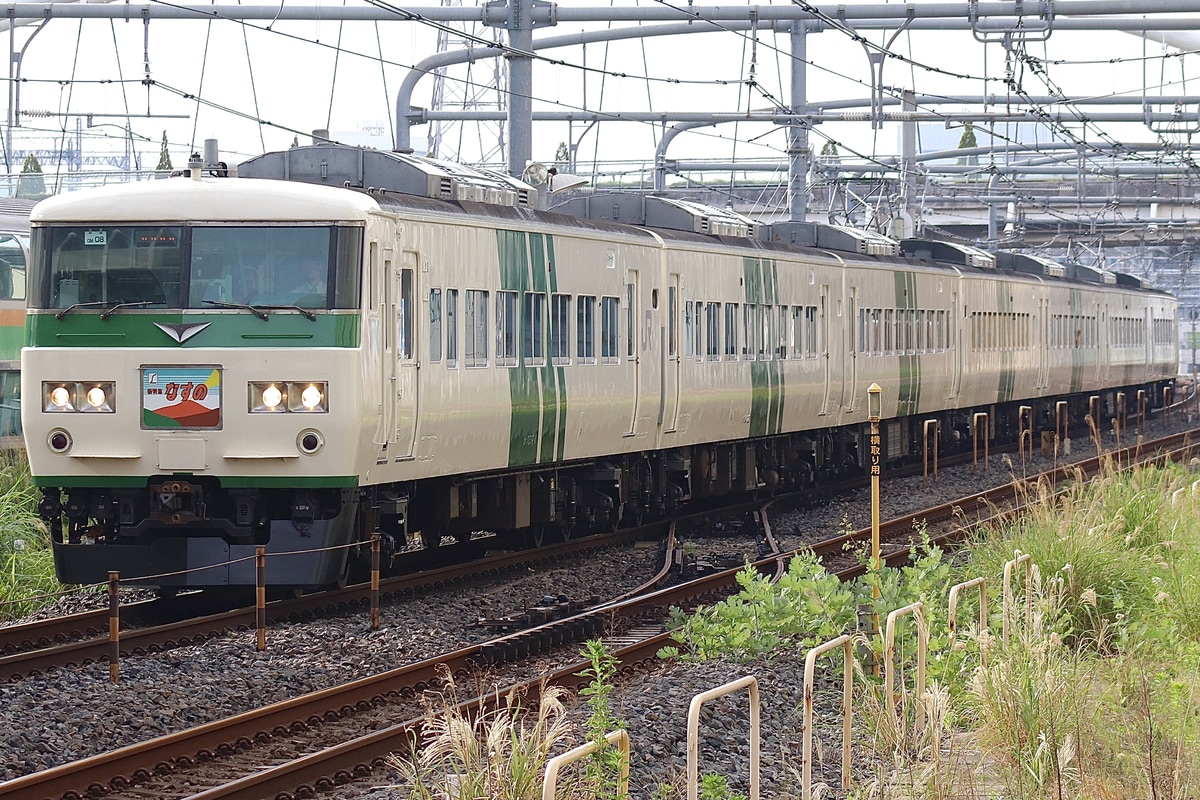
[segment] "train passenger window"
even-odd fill
[[[523,322],[523,356],[526,363],[535,366],[542,366],[545,362],[545,294],[538,292],[527,292],[524,297]]]
[[[443,325],[442,310],[442,293],[440,288],[430,289],[429,300],[429,334],[430,362],[437,363],[442,360],[442,329]]]
[[[581,363],[594,364],[596,359],[595,346],[595,316],[596,298],[592,296],[579,296],[577,306],[577,355]]]
[[[764,305],[759,310],[761,333],[758,344],[758,351],[760,360],[771,360],[774,355],[774,317],[771,307]]]
[[[720,360],[720,323],[721,303],[710,302],[705,305],[706,341],[706,349],[705,353],[708,359],[715,361]]]
[[[817,306],[807,306],[805,309],[805,333],[804,338],[807,356],[815,358],[817,355],[818,346],[817,337]]]
[[[620,302],[618,297],[605,296],[601,298],[601,359],[603,364],[616,364],[619,360],[619,334]]]
[[[498,291],[496,301],[496,366],[515,366],[517,362],[517,291]]]
[[[570,357],[569,337],[570,323],[570,310],[571,296],[564,294],[554,294],[551,298],[550,325],[550,351],[552,362],[556,365],[568,364]]]
[[[738,356],[738,343],[737,326],[738,304],[734,303],[727,303],[724,305],[725,315],[725,323],[724,340],[725,342],[724,353],[728,360],[736,360]]]
[[[456,368],[458,364],[457,309],[458,289],[447,288],[445,294],[445,316],[446,336],[445,359],[448,368]]]
[[[464,317],[465,333],[464,352],[465,364],[468,368],[475,367],[486,367],[488,363],[488,340],[490,332],[488,321],[488,311],[489,293],[484,290],[473,290],[467,289],[465,298]]]
[[[414,304],[414,269],[405,268],[400,270],[400,306],[398,310],[397,329],[397,358],[412,359]],[[304,300],[299,300],[296,304],[301,304]],[[325,306],[322,300],[321,307]]]
[[[698,326],[694,327],[693,313],[694,307],[693,301],[688,300],[685,304],[684,320],[685,324],[684,337],[685,335],[685,355],[690,358],[698,354],[698,350],[694,345],[693,334],[694,336],[694,330],[698,330]]]
[[[27,242],[23,243],[16,235],[0,235],[0,299],[24,300],[26,291],[26,268],[25,249]]]
[[[20,405],[20,373],[16,370],[0,371],[0,436],[19,436],[21,432]]]
[[[757,305],[748,303],[744,305],[743,314],[743,319],[744,341],[742,347],[742,356],[748,360],[754,360],[756,355],[757,323]]]
[[[804,318],[803,307],[794,305],[791,309],[792,321],[792,357],[798,359],[803,357],[803,347],[804,339],[803,330]]]
[[[789,334],[788,315],[788,307],[782,305],[778,307],[778,323],[777,358],[784,361],[788,356],[788,338]]]
[[[631,283],[627,283],[625,287],[626,291],[626,326],[627,342],[627,356],[632,359],[635,354],[635,346],[637,338],[637,332],[635,324],[635,284]],[[631,277],[637,274],[631,273]]]
[[[677,295],[677,290],[675,286],[670,286],[668,289],[668,356],[676,356],[678,348],[677,343],[678,332],[677,327],[678,302]]]

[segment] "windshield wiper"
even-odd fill
[[[313,311],[296,305],[265,305],[258,308],[270,310],[293,310],[299,312],[311,321],[316,321],[317,317]]]
[[[204,299],[202,302],[216,307],[223,308],[246,310],[250,312],[263,321],[268,321],[270,316],[261,309],[271,307],[260,307],[247,304],[233,303],[217,300]]]
[[[156,301],[145,300],[147,301],[125,302],[118,303],[100,314],[100,320],[106,320],[118,310],[122,308],[141,307],[152,304]]]
[[[112,301],[103,300],[73,304],[61,310],[55,314],[56,320],[61,320],[66,314],[75,309],[80,308],[84,308],[104,306],[108,306]]]

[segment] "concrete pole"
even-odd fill
[[[515,177],[520,177],[532,155],[532,108],[533,86],[532,76],[533,32],[533,0],[509,0],[509,43],[512,50],[507,56],[509,61],[508,173]]]
[[[812,160],[807,120],[787,127],[787,149],[789,169],[788,190],[789,220],[794,221],[805,221],[807,213],[807,174]],[[791,25],[791,110],[794,115],[801,116],[807,112],[807,42],[808,24],[799,20]]]
[[[902,231],[898,231],[901,237],[913,236],[915,227],[917,185],[916,181],[917,129],[915,120],[908,119],[901,124],[901,173]],[[916,112],[915,94],[910,90],[904,90],[902,94],[902,107],[904,112]]]

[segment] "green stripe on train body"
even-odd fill
[[[178,348],[183,349],[234,348],[354,348],[359,346],[360,316],[356,313],[330,313],[318,310],[314,321],[297,312],[268,312],[268,320],[261,320],[248,311],[226,312],[177,312],[151,313],[129,310],[104,319],[93,311],[76,311],[56,320],[54,312],[30,312],[26,319],[26,341],[35,347],[108,348]],[[180,343],[155,323],[166,325],[209,325]]]
[[[548,315],[557,284],[552,237],[523,231],[497,230],[497,236],[501,289],[518,293],[518,316],[523,318],[523,305],[526,291],[540,293],[546,298],[543,310],[543,365],[526,365],[523,350],[523,337],[518,340],[516,366],[507,367],[510,392],[510,437],[509,466],[523,466],[562,460],[565,443],[566,388],[564,368],[552,366],[546,327]]]
[[[1004,403],[1012,401],[1015,395],[1015,352],[1010,349],[1001,348],[999,353],[1000,359],[1000,367],[997,391],[997,402]],[[1013,307],[1013,301],[1009,286],[1004,281],[996,281],[998,314],[1011,313]]]
[[[919,408],[921,384],[921,363],[917,354],[900,353],[899,358],[899,379],[896,416],[908,416],[918,413]],[[905,311],[917,308],[916,287],[916,276],[913,272],[897,271],[894,274],[896,309]],[[858,324],[854,319],[850,324]]]
[[[774,341],[763,341],[760,352],[771,355],[769,360],[757,359],[758,353],[754,353],[755,359],[751,364],[751,410],[749,436],[754,437],[779,434],[782,429],[786,389],[783,366],[776,357]],[[743,257],[744,303],[758,305],[760,323],[756,338],[764,337],[767,330],[775,331],[777,337],[780,333],[774,326],[779,323],[775,306],[779,303],[778,268],[776,260]],[[773,315],[768,324],[760,324],[767,314]]]

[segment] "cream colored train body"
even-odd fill
[[[310,587],[344,580],[359,550],[330,548],[364,542],[376,528],[395,543],[418,531],[429,546],[482,529],[537,543],[669,512],[689,499],[811,485],[865,470],[869,385],[880,386],[885,465],[920,457],[926,419],[937,419],[943,449],[966,446],[977,413],[988,412],[990,437],[1013,438],[1022,424],[1039,431],[1064,411],[1079,426],[1093,396],[1100,414],[1116,413],[1118,393],[1157,401],[1176,373],[1176,301],[1129,278],[1022,259],[997,264],[980,251],[914,240],[897,245],[863,234],[802,224],[760,228],[707,208],[646,198],[588,196],[549,212],[535,210],[537,193],[511,179],[421,159],[327,145],[270,154],[241,165],[240,178],[191,176],[54,197],[34,210],[27,348],[22,353],[23,426],[44,517],[54,526],[59,574],[69,584],[102,580],[111,569],[162,586],[252,583],[254,546],[304,554],[268,559],[269,583]],[[314,257],[324,277],[318,288],[294,289]]]

